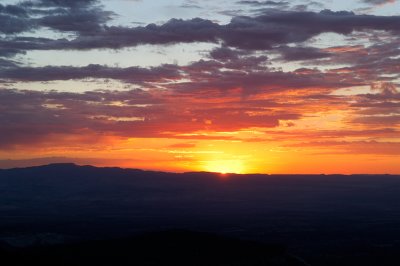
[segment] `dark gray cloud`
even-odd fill
[[[349,34],[356,30],[377,30],[396,31],[400,30],[400,16],[394,16],[390,17],[380,16],[356,15],[350,12],[334,12],[326,10],[319,13],[311,12],[287,12],[275,11],[261,16],[253,17],[242,16],[233,18],[228,25],[220,25],[210,21],[199,18],[188,20],[173,19],[162,25],[151,24],[145,27],[126,28],[122,27],[105,27],[103,31],[93,36],[81,36],[65,44],[73,48],[116,48],[146,44],[157,44],[203,42],[214,42],[223,41],[224,45],[244,49],[258,50],[269,49],[280,44],[303,42],[324,32],[332,32],[342,34]]]
[[[0,58],[0,69],[13,68],[17,68],[18,66],[17,62],[16,62],[12,60],[4,59]]]
[[[0,25],[2,25],[2,27],[0,27],[0,33],[9,34],[13,34],[22,32],[30,30],[34,27],[33,26],[30,22],[23,19],[17,18],[16,17],[1,15],[0,13]]]
[[[224,63],[213,61],[201,61],[185,68],[191,79],[191,82],[183,82],[169,86],[169,88],[184,93],[204,92],[217,90],[224,91],[239,89],[244,96],[248,95],[264,93],[274,93],[282,91],[295,90],[305,90],[310,89],[321,90],[325,89],[329,90],[333,90],[339,87],[349,87],[368,84],[369,80],[361,79],[356,76],[348,74],[328,73],[310,69],[300,69],[293,72],[284,72],[279,70],[269,69],[264,66],[265,58],[250,57],[250,58],[231,61]],[[229,71],[222,71],[225,67]]]
[[[75,1],[65,0],[39,0],[35,1],[24,1],[14,5],[0,5],[0,23],[2,26],[0,32],[7,34],[14,34],[37,29],[43,27],[47,27],[57,31],[72,31],[82,33],[80,34],[100,30],[101,26],[111,19],[114,14],[108,11],[104,11],[101,6],[98,6],[99,1],[89,0],[79,0]]]
[[[1,5],[0,3],[0,13],[18,17],[27,17],[28,15],[27,11],[22,7],[18,5]]]
[[[229,60],[236,60],[239,58],[240,52],[236,51],[226,47],[219,47],[221,48],[216,48],[211,51],[210,53],[210,57],[216,60],[220,60],[224,61]]]
[[[0,79],[3,79],[15,81],[40,81],[63,80],[93,78],[116,79],[131,83],[141,84],[145,82],[156,82],[175,79],[179,77],[178,68],[174,65],[162,65],[157,67],[149,68],[132,67],[124,68],[118,68],[92,64],[84,67],[60,66],[32,67],[16,67],[10,64],[10,61],[4,61],[4,63],[8,62],[8,66],[0,70]]]
[[[61,31],[74,31],[80,33],[74,40],[58,39],[10,37],[0,40],[0,53],[4,53],[10,49],[29,50],[44,50],[77,49],[81,50],[99,48],[106,48],[117,49],[125,47],[131,47],[143,44],[152,44],[156,45],[180,43],[207,42],[215,43],[221,42],[226,46],[250,50],[260,50],[271,49],[277,46],[293,43],[302,43],[322,33],[330,32],[347,35],[355,31],[374,30],[381,30],[391,32],[400,32],[400,16],[387,16],[357,15],[351,12],[336,12],[325,10],[318,13],[305,11],[299,12],[270,11],[262,15],[254,17],[243,16],[235,17],[226,25],[221,25],[209,20],[198,18],[187,20],[173,19],[161,25],[152,24],[142,27],[123,27],[102,25],[112,16],[97,9],[97,13],[90,14],[86,11],[44,17],[38,21],[41,26],[45,25]],[[7,31],[17,31],[27,26],[15,26],[5,27]],[[77,16],[75,21],[68,16]]]
[[[329,10],[325,10],[318,13],[312,12],[288,12],[276,11],[257,17],[237,17],[232,19],[231,23],[226,26],[226,34],[222,37],[226,45],[237,47],[244,49],[269,49],[278,44],[296,43],[300,43],[320,34],[326,32],[330,32],[347,35],[357,30],[359,31],[376,29],[375,30],[400,31],[400,16],[387,17],[383,16],[357,15],[351,12],[342,11],[340,12],[334,12]]]
[[[185,94],[202,93],[209,90],[225,92],[234,89],[240,88],[242,95],[248,95],[257,94],[267,90],[271,92],[283,91],[295,89],[335,89],[339,87],[349,87],[369,84],[370,80],[364,74],[359,76],[354,73],[326,72],[309,69],[301,69],[291,72],[284,72],[278,69],[268,68],[268,56],[255,56],[240,50],[231,50],[226,48],[212,50],[210,56],[216,59],[210,60],[200,60],[186,66],[166,65],[149,68],[134,67],[122,68],[97,65],[89,65],[84,67],[62,66],[31,67],[7,66],[0,70],[0,79],[15,82],[63,80],[92,78],[99,79],[114,79],[129,83],[149,86],[156,85],[161,82],[178,80],[181,82],[165,85],[166,90]]]
[[[70,9],[60,10],[58,14],[50,15],[38,19],[37,23],[41,26],[50,28],[54,30],[63,31],[71,31],[78,32],[81,34],[87,34],[93,32],[100,31],[103,25],[112,18],[113,14],[112,12],[104,11],[98,8],[92,8],[90,9]]]
[[[29,21],[27,13],[25,9],[17,5],[4,5],[0,4],[0,33],[9,34],[13,34],[22,32],[30,30],[35,27],[35,23]]]
[[[363,2],[367,4],[376,5],[381,5],[385,4],[392,3],[396,2],[396,0],[360,0]]]
[[[179,7],[183,8],[194,9],[201,9],[201,6],[197,5],[198,4],[185,3],[179,6]]]
[[[76,8],[80,8],[90,6],[98,3],[100,1],[98,0],[34,0],[32,1],[28,1],[22,2],[23,7],[24,6],[31,6],[52,7],[59,7]]]
[[[256,6],[258,7],[263,6],[283,7],[290,5],[289,4],[289,2],[283,1],[255,1],[247,0],[243,0],[241,1],[237,1],[236,3],[245,5]]]
[[[310,47],[295,47],[283,46],[276,49],[281,55],[282,59],[286,61],[293,61],[312,60],[317,59],[326,58],[331,56],[331,54],[318,48]]]

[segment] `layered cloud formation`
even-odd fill
[[[35,0],[0,5],[0,125],[0,155],[6,159],[26,159],[45,156],[102,157],[104,151],[115,148],[115,157],[130,157],[123,149],[127,144],[133,157],[143,153],[164,152],[153,161],[168,162],[155,167],[162,169],[199,169],[199,162],[209,160],[196,154],[225,152],[226,159],[242,160],[250,164],[258,159],[251,159],[252,154],[259,156],[273,156],[284,153],[286,158],[300,154],[310,157],[359,155],[368,156],[387,156],[378,164],[392,172],[400,172],[394,163],[400,154],[400,93],[398,87],[400,76],[400,15],[366,14],[349,11],[317,10],[283,1],[240,1],[235,4],[247,12],[231,17],[228,23],[206,18],[174,18],[153,24],[134,26],[113,23],[119,15],[97,0]],[[147,66],[133,63],[129,66],[105,65],[94,62],[59,65],[56,58],[67,53],[83,53],[93,51],[122,51],[129,54],[129,49],[142,49],[146,47],[178,46],[183,44],[209,48],[201,50],[199,59],[186,64],[169,63]],[[55,57],[45,66],[25,59],[37,52],[44,52]],[[182,8],[202,9],[201,2],[182,2]],[[379,5],[393,1],[362,1],[368,4]],[[137,146],[126,142],[137,139],[144,140]],[[258,171],[263,171],[260,165],[252,167]],[[152,140],[158,140],[160,144],[156,148]],[[323,6],[310,2],[309,6]],[[71,86],[85,87],[77,90]],[[350,171],[362,171],[361,167]],[[182,163],[176,168],[174,162]],[[131,5],[139,4],[132,0]]]

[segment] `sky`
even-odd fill
[[[400,173],[400,0],[340,0],[336,1],[286,0],[267,1],[237,0],[38,0],[25,1],[2,0],[0,4],[0,168],[20,167],[60,162],[70,162],[100,166],[113,166],[177,172],[208,171],[225,173],[316,174]]]

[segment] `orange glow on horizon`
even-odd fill
[[[101,145],[97,142],[88,142],[89,136],[85,137],[81,145],[73,148],[69,147],[70,138],[66,138],[66,143],[59,142],[58,147],[50,142],[40,147],[30,146],[18,151],[0,152],[1,157],[10,158],[13,154],[13,160],[0,162],[0,168],[20,167],[60,162],[71,162],[84,165],[131,168],[172,172],[204,171],[225,174],[231,173],[242,174],[256,173],[275,174],[341,174],[380,173],[400,174],[400,159],[397,155],[399,147],[392,143],[387,143],[358,141],[355,136],[353,142],[347,143],[343,141],[331,142],[306,142],[313,136],[311,131],[306,137],[301,138],[309,125],[314,125],[314,120],[296,125],[299,131],[292,127],[287,128],[285,135],[280,131],[275,132],[271,130],[266,133],[258,130],[248,130],[231,134],[233,139],[203,139],[135,138],[125,139],[108,137],[100,139]],[[329,120],[325,122],[328,127],[338,122]],[[265,142],[265,138],[272,139]]]
[[[222,174],[226,174],[231,173],[240,174],[247,173],[245,165],[243,161],[239,160],[215,160],[213,161],[209,161],[205,162],[204,167],[206,171],[210,172],[214,172]]]

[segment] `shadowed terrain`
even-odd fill
[[[2,261],[7,261],[9,265],[26,265],[39,262],[41,265],[146,265],[244,265],[253,266],[257,265],[284,266],[301,266],[306,265],[296,258],[287,254],[285,248],[279,245],[267,245],[254,242],[231,239],[208,234],[179,231],[164,232],[142,235],[132,238],[85,242],[77,244],[46,246],[40,246],[16,249],[10,248],[4,248],[0,251],[2,256]]]
[[[41,256],[49,249],[59,250],[61,255],[69,245],[83,245],[82,249],[94,250],[108,249],[107,245],[115,246],[110,239],[126,239],[122,241],[114,240],[125,246],[145,249],[150,237],[167,237],[151,235],[141,240],[136,236],[144,233],[178,229],[207,232],[238,239],[257,241],[257,245],[280,244],[287,247],[289,254],[295,254],[312,265],[398,265],[400,261],[398,254],[400,250],[400,177],[387,175],[246,175],[203,173],[189,173],[179,174],[115,168],[100,168],[70,164],[55,164],[44,166],[16,169],[0,170],[0,240],[12,247],[31,247],[17,252],[32,252],[32,246],[41,247],[34,251]],[[238,245],[232,254],[240,256],[240,245],[250,245],[246,241]],[[203,245],[205,254],[213,250],[208,243]],[[197,235],[187,243],[198,243]],[[186,240],[177,240],[181,246]],[[191,246],[195,250],[200,249],[198,245]],[[158,245],[158,252],[165,251]],[[53,247],[46,247],[50,244],[58,244]],[[244,247],[242,256],[247,252]]]

